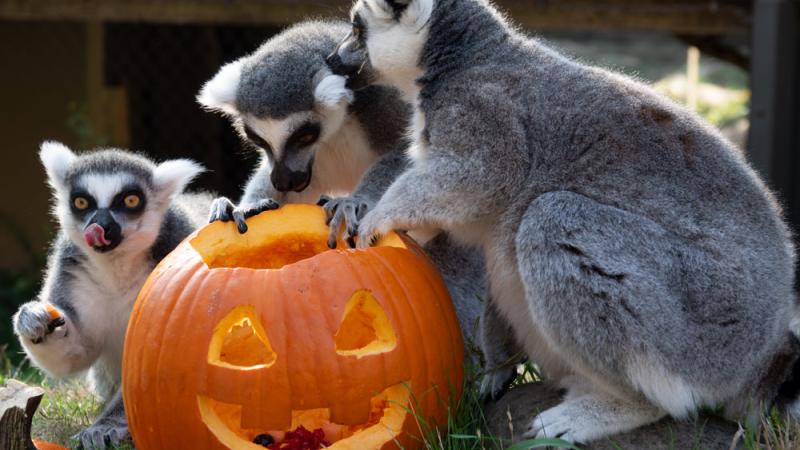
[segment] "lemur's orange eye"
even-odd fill
[[[130,209],[133,209],[139,206],[141,202],[141,198],[137,195],[132,194],[125,197],[124,200],[125,206]]]
[[[76,209],[80,210],[84,210],[88,208],[89,206],[89,202],[86,198],[82,197],[75,197],[73,201],[73,204]]]
[[[309,133],[302,136],[298,139],[299,142],[303,144],[309,144],[313,142],[316,138],[316,136],[312,134]]]

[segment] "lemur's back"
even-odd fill
[[[474,69],[469,77],[503,85],[509,94],[497,102],[511,102],[519,120],[525,129],[525,148],[520,148],[529,162],[528,195],[520,196],[519,204],[523,204],[544,192],[555,190],[568,190],[585,195],[599,202],[647,217],[679,236],[715,251],[742,253],[737,256],[768,270],[785,272],[788,278],[793,260],[786,227],[780,219],[779,208],[763,184],[746,164],[743,155],[710,126],[705,124],[696,115],[656,94],[651,88],[626,77],[597,68],[586,66],[560,56],[535,41],[529,41],[515,53],[516,63],[498,66],[494,60]]]
[[[505,101],[514,102],[525,137],[529,175],[511,213],[517,225],[532,202],[545,193],[568,191],[652,222],[654,229],[663,229],[664,241],[637,243],[644,249],[666,245],[654,266],[664,267],[663,288],[675,293],[674,302],[655,304],[648,298],[631,299],[632,304],[648,322],[648,329],[683,329],[709,346],[705,351],[718,351],[715,365],[724,360],[734,371],[743,353],[767,366],[775,348],[782,345],[793,304],[793,275],[794,255],[787,228],[781,219],[778,205],[736,148],[694,114],[654,93],[652,89],[631,79],[534,49],[529,54],[529,70],[512,67],[494,77],[514,91]],[[696,346],[697,341],[669,339],[664,336],[651,350],[674,356],[667,361],[680,361],[683,355],[702,350]],[[714,371],[700,363],[668,368],[689,378],[707,378]],[[618,267],[620,273],[635,273],[643,260],[605,260],[588,254],[602,265]],[[743,329],[752,339],[740,339]]]

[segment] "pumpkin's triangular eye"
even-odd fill
[[[396,334],[385,312],[371,293],[365,290],[358,290],[350,299],[346,305],[344,315],[335,337],[336,352],[340,355],[361,357],[379,354],[393,350],[397,344]]]
[[[262,326],[258,320],[254,306],[239,306],[234,309],[219,322],[214,330],[209,348],[208,362],[217,366],[242,369],[250,369],[267,367],[274,363],[277,357]]]

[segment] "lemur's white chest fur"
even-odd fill
[[[418,104],[414,104],[412,120],[409,131],[411,136],[411,144],[407,151],[410,158],[416,163],[421,163],[424,159],[427,153],[426,143],[423,138],[423,133],[426,126],[425,114],[421,109]]]
[[[378,159],[379,155],[373,152],[366,134],[357,119],[353,117],[348,117],[339,130],[323,142],[319,143],[316,150],[313,168],[313,174],[310,185],[303,191],[298,193],[292,192],[287,194],[287,202],[292,203],[316,203],[321,194],[344,194],[349,193],[353,190],[369,167]]]
[[[73,305],[82,321],[81,331],[92,336],[92,341],[103,347],[95,365],[103,366],[92,370],[102,370],[108,373],[111,379],[119,381],[121,373],[121,366],[124,338],[131,310],[137,296],[147,277],[154,267],[147,253],[123,257],[117,257],[112,253],[101,255],[89,255],[84,265],[75,270],[71,288],[74,294],[70,297],[76,300]]]

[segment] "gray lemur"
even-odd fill
[[[115,445],[129,436],[120,388],[123,340],[132,306],[141,287],[154,266],[186,236],[204,222],[212,196],[199,194],[181,194],[186,185],[204,169],[191,160],[171,160],[157,165],[144,157],[118,150],[105,150],[77,155],[60,143],[46,142],[41,145],[40,156],[54,194],[54,214],[59,223],[59,232],[52,246],[43,287],[36,300],[23,304],[13,319],[15,331],[30,360],[53,377],[65,377],[88,370],[93,388],[107,404],[98,420],[76,437],[84,448],[105,448],[107,444]],[[48,311],[54,307],[61,317],[54,321]]]
[[[532,419],[525,436],[559,436],[572,441],[589,441],[652,422],[664,416],[685,417],[704,405],[723,407],[727,416],[755,418],[759,405],[776,402],[796,416],[800,345],[789,329],[794,307],[794,250],[777,202],[737,150],[695,115],[630,78],[573,61],[515,30],[486,0],[359,0],[352,9],[352,29],[328,61],[336,74],[355,74],[368,71],[376,82],[396,86],[414,103],[412,163],[359,223],[360,246],[391,230],[440,229],[483,250],[488,266],[491,300],[542,372],[568,389],[563,402]]]
[[[235,220],[241,232],[247,231],[244,218],[286,203],[315,203],[323,195],[322,202],[329,216],[331,233],[329,245],[334,248],[340,228],[352,246],[360,218],[376,202],[394,178],[406,168],[407,159],[403,151],[410,109],[394,88],[371,86],[359,89],[365,80],[351,79],[346,86],[344,77],[331,74],[324,60],[334,49],[338,40],[350,28],[346,22],[311,21],[296,25],[270,39],[252,54],[226,65],[202,88],[197,100],[206,108],[223,113],[229,117],[244,140],[249,141],[261,154],[261,163],[249,181],[238,207],[225,198],[215,200],[210,220]],[[480,310],[480,299],[486,292],[484,265],[479,253],[453,244],[447,235],[440,234],[424,247],[440,269],[452,295],[466,340],[474,342]],[[329,198],[325,194],[353,194],[349,197]]]

